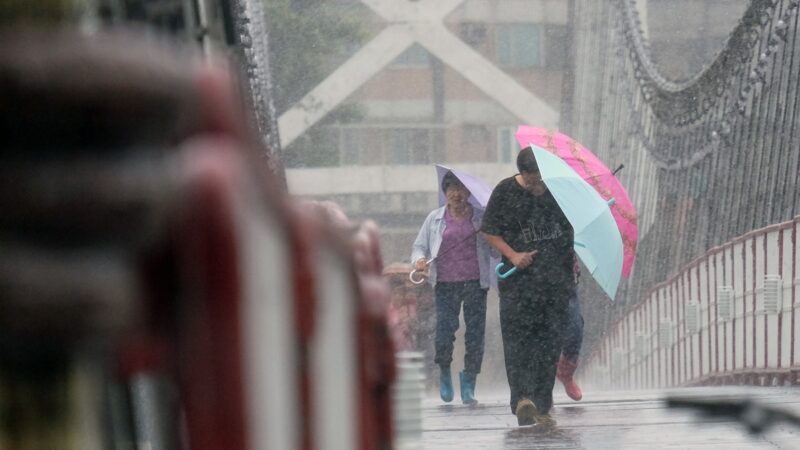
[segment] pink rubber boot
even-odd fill
[[[557,368],[557,379],[562,382],[563,385],[568,396],[573,400],[578,401],[582,399],[582,392],[580,388],[573,378],[573,376],[577,368],[577,363],[574,363],[566,359],[562,353]]]

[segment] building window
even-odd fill
[[[339,144],[341,151],[341,165],[356,165],[360,163],[360,158],[363,140],[363,135],[359,129],[349,128],[342,128],[341,130]]]
[[[492,141],[493,137],[493,133],[487,126],[480,124],[463,124],[461,130],[461,135],[460,144],[458,150],[454,149],[450,156],[455,157],[464,162],[473,162],[486,161],[488,158],[493,160],[494,147]]]
[[[360,126],[335,126],[325,127],[311,146],[313,154],[331,153],[332,160],[329,164],[292,164],[291,167],[305,165],[314,166],[361,166],[391,164],[409,165],[416,164],[427,164],[441,159],[444,146],[443,129],[402,126],[396,128]]]
[[[393,68],[411,68],[415,67],[420,68],[430,67],[430,53],[424,48],[418,44],[413,44],[394,60],[389,66]]]
[[[498,138],[497,143],[498,153],[498,161],[501,163],[509,164],[516,161],[516,154],[519,149],[515,139],[515,127],[502,127],[498,129]]]
[[[532,24],[498,24],[496,28],[496,49],[497,61],[501,66],[513,68],[527,68],[538,67],[542,65],[541,36],[541,31],[538,25]]]
[[[469,147],[486,148],[487,145],[490,145],[491,139],[490,131],[484,125],[468,124],[463,125],[462,138],[462,147]]]
[[[487,32],[487,28],[485,24],[481,23],[463,23],[460,27],[460,31],[461,39],[473,48],[482,48],[486,42]]]
[[[431,162],[431,157],[435,148],[435,134],[432,129],[416,128],[402,128],[389,131],[389,143],[390,141],[388,160],[389,164],[427,164]]]

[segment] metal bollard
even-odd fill
[[[396,353],[397,377],[392,390],[393,400],[393,412],[395,428],[395,449],[405,449],[420,448],[422,429],[422,403],[425,393],[425,377],[423,369],[423,353],[407,351]]]

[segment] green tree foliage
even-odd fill
[[[326,0],[264,0],[269,29],[270,67],[275,89],[274,100],[277,113],[281,114],[290,108],[334,70],[351,52],[359,47],[364,38],[364,31],[352,9],[342,2]],[[284,163],[287,167],[308,166],[328,166],[338,164],[338,148],[325,141],[324,128],[325,124],[359,121],[363,116],[361,108],[354,104],[346,104],[337,109],[284,150]]]
[[[68,20],[75,20],[84,5],[83,2],[75,0],[0,0],[0,27],[20,25],[35,25],[39,26],[46,25],[57,25]]]
[[[265,0],[270,36],[270,51],[272,76],[279,90],[274,100],[279,113],[286,111],[290,106],[299,100],[335,68],[335,56],[344,54],[351,48],[359,43],[363,36],[360,25],[351,17],[346,16],[346,9],[334,6],[339,3],[323,0]]]

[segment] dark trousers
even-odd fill
[[[562,351],[566,359],[573,363],[577,363],[582,345],[584,326],[584,321],[581,310],[580,298],[575,294],[569,298],[567,317],[568,315],[567,324],[564,331]]]
[[[516,403],[524,397],[532,400],[540,414],[547,414],[553,405],[553,388],[555,380],[557,362],[562,349],[562,338],[566,323],[569,298],[574,292],[567,289],[534,287],[526,283],[518,283],[500,282],[500,315],[506,371],[510,389],[510,404],[512,413],[516,412]]]
[[[484,349],[484,338],[485,330],[487,289],[482,289],[478,280],[461,282],[437,282],[435,286],[436,310],[437,317],[435,347],[435,363],[440,366],[449,367],[452,361],[452,355],[454,346],[455,334],[459,327],[459,316],[463,302],[464,318],[466,326],[465,339],[465,354],[464,367],[465,371],[475,374],[480,373]]]

